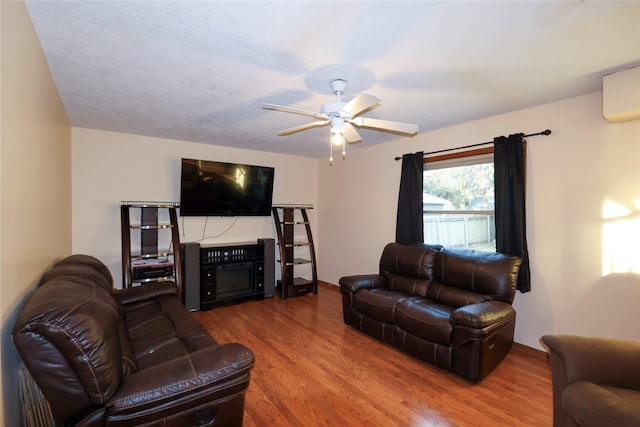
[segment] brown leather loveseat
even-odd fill
[[[27,368],[49,402],[57,425],[90,426],[241,426],[243,421],[245,391],[249,383],[249,374],[255,360],[252,351],[238,343],[218,344],[178,299],[176,285],[172,282],[152,283],[119,291],[112,291],[112,277],[104,264],[95,258],[85,255],[73,255],[60,261],[42,277],[40,285],[30,296],[18,316],[13,332],[13,340]]]
[[[512,306],[521,258],[501,254],[428,245],[405,245],[390,243],[384,248],[379,265],[379,273],[344,277],[339,281],[343,298],[343,310],[344,322],[413,356],[459,375],[469,381],[476,383],[483,379],[501,362],[512,347],[516,314]]]

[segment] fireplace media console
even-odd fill
[[[191,310],[207,310],[218,306],[236,303],[251,299],[263,299],[267,296],[274,296],[274,239],[258,239],[257,242],[233,243],[202,245],[196,242],[182,244],[183,262],[184,262],[185,306]]]

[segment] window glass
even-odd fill
[[[450,247],[466,247],[478,250],[495,251],[495,207],[493,154],[487,155],[466,157],[426,163],[423,178],[423,216],[425,243],[435,243]]]

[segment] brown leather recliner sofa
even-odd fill
[[[176,285],[172,282],[151,283],[118,291],[112,289],[112,277],[104,264],[95,258],[85,255],[73,255],[60,261],[44,274],[37,289],[31,294],[18,316],[13,331],[13,340],[27,368],[49,403],[57,425],[88,426],[242,426],[245,394],[254,360],[253,352],[239,343],[217,344],[198,321],[180,302]]]
[[[541,339],[548,349],[553,385],[553,426],[558,427],[583,426],[597,426],[636,427],[640,426],[640,342],[600,337],[591,337],[567,335],[545,335]]]
[[[390,243],[384,248],[379,264],[379,273],[342,277],[339,282],[343,299],[344,322],[363,332],[422,360],[454,373],[473,383],[479,382],[498,366],[512,347],[516,314],[512,306],[521,259],[503,254],[451,248],[431,245],[405,245]]]

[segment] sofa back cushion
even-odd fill
[[[441,304],[457,308],[468,305],[478,303],[493,299],[489,296],[481,293],[469,291],[452,286],[446,285],[434,280],[428,290],[427,297]]]
[[[77,283],[80,286],[88,284],[92,285],[96,284],[99,285],[112,295],[114,291],[112,275],[106,266],[98,259],[92,256],[84,254],[74,254],[57,261],[52,268],[43,274],[40,279],[39,286],[42,286],[55,279],[60,279]],[[120,304],[118,302],[118,332],[120,340],[122,355],[122,365],[123,375],[126,376],[139,370],[132,346],[129,339],[126,327],[124,313]]]
[[[426,296],[428,288],[433,278],[433,269],[436,256],[440,247],[438,246],[422,244],[416,245],[403,245],[395,243],[388,243],[384,249],[380,261],[380,275],[386,278],[388,289],[391,290],[406,293],[410,295]]]
[[[30,296],[18,316],[13,331],[13,340],[25,364],[55,410],[66,412],[55,414],[57,419],[64,419],[89,406],[100,406],[114,394],[126,374],[138,370],[124,323],[122,308],[111,294],[111,277],[107,270],[88,258],[77,257],[62,260],[43,276],[39,286]]]
[[[443,248],[436,256],[433,272],[434,283],[430,286],[428,296],[440,302],[451,305],[460,306],[487,300],[497,300],[512,303],[515,293],[518,274],[521,263],[521,258],[490,252],[484,252],[458,248]]]
[[[40,279],[40,286],[56,277],[66,275],[75,276],[79,276],[89,280],[94,280],[103,286],[106,290],[111,291],[113,288],[113,281],[111,273],[104,263],[98,259],[92,256],[84,254],[73,254],[57,261],[51,269],[43,274]]]

